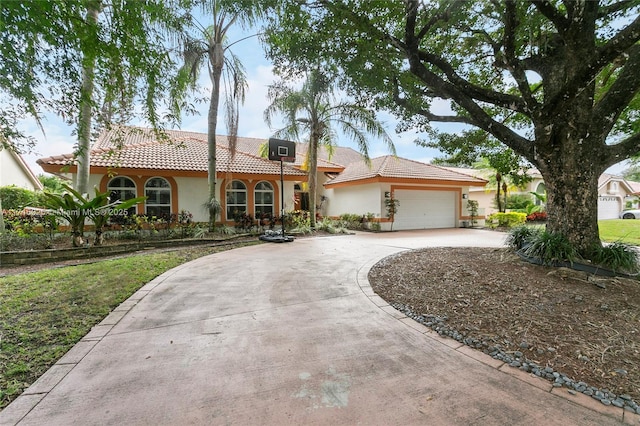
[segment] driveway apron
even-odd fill
[[[303,238],[284,244],[263,244],[210,255],[174,269],[154,279],[110,315],[0,415],[0,424],[39,425],[345,425],[535,424],[618,425],[619,419],[585,408],[545,388],[549,383],[534,387],[528,380],[503,370],[489,358],[485,359],[441,338],[399,314],[372,292],[366,278],[368,271],[378,260],[403,250],[429,246],[502,246],[504,234],[480,230],[446,230]]]

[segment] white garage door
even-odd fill
[[[403,190],[397,190],[393,192],[395,197],[399,202],[398,211],[395,216],[395,221],[392,229],[402,230],[417,229],[448,228],[456,227],[456,206],[457,192],[449,191]]]
[[[611,219],[617,219],[621,210],[621,201],[618,197],[610,196],[598,196],[598,220]]]

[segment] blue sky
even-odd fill
[[[265,57],[264,52],[257,37],[252,37],[233,45],[232,50],[241,60],[246,69],[249,86],[245,103],[240,112],[239,136],[268,139],[281,124],[277,119],[272,123],[274,128],[270,129],[264,121],[263,112],[268,104],[266,95],[268,86],[276,81],[270,62]],[[62,120],[48,113],[43,120],[44,136],[33,120],[24,120],[23,128],[38,141],[32,153],[23,154],[24,158],[35,173],[39,174],[43,172],[36,162],[38,158],[72,152],[75,140],[72,134],[73,128],[68,126]],[[422,135],[414,131],[410,131],[399,134],[395,132],[396,119],[386,113],[379,113],[378,118],[384,124],[395,145],[398,155],[402,157],[427,163],[440,154],[435,150],[418,146],[413,142]],[[181,129],[198,132],[206,133],[208,102],[197,105],[201,115],[183,117]],[[372,139],[370,143],[370,154],[372,158],[390,153],[387,147],[382,141]],[[211,86],[204,68],[200,81],[203,93],[209,94]],[[251,33],[237,30],[229,36],[231,41],[242,39]],[[447,102],[434,103],[440,114],[449,110]],[[226,134],[223,117],[219,116],[218,134]],[[357,148],[350,140],[342,138],[338,145]],[[609,169],[613,173],[620,173],[625,167],[620,164]]]

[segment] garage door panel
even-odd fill
[[[456,226],[456,207],[455,203],[458,192],[450,191],[403,190],[395,190],[394,195],[399,202],[398,212],[395,217],[394,228],[399,230],[418,229],[448,228]]]
[[[608,196],[604,196],[600,195],[598,199],[598,220],[609,219],[617,219],[621,210],[621,201],[618,197]]]

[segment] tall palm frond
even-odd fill
[[[216,185],[217,165],[216,139],[217,121],[220,97],[224,96],[224,113],[229,145],[233,156],[236,144],[239,121],[239,107],[244,101],[248,85],[245,70],[240,61],[229,49],[232,44],[228,40],[228,32],[234,25],[251,26],[262,14],[259,3],[224,0],[207,0],[201,2],[202,15],[211,18],[211,25],[206,26],[196,23],[194,29],[197,36],[185,41],[184,68],[195,84],[200,70],[205,62],[212,85],[208,116],[208,185],[209,189],[207,205],[215,206],[217,201]],[[209,213],[209,230],[214,231],[217,209],[210,208]]]
[[[284,126],[274,133],[275,137],[299,141],[303,138],[309,139],[305,162],[308,166],[308,179],[311,226],[315,227],[316,185],[318,149],[321,145],[332,155],[338,136],[335,126],[350,138],[355,140],[366,161],[370,164],[367,134],[372,135],[383,140],[395,155],[395,149],[391,140],[381,123],[376,120],[373,112],[361,106],[344,102],[336,102],[331,78],[317,68],[308,73],[300,89],[296,90],[281,81],[270,86],[268,92],[269,105],[264,112],[265,121],[271,127],[273,115],[282,114]]]

